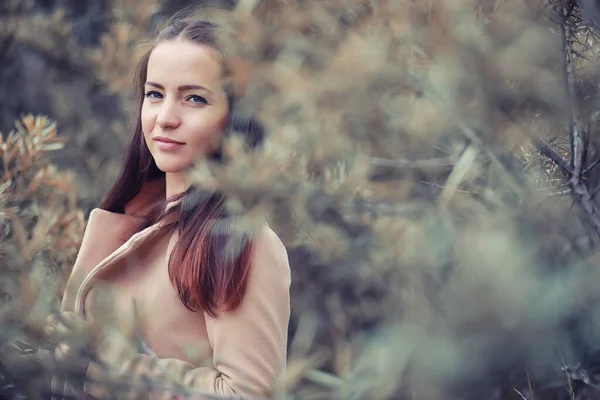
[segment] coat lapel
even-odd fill
[[[98,208],[93,210],[90,214],[80,249],[66,286],[61,305],[61,311],[70,311],[80,313],[87,292],[92,284],[94,277],[102,270],[108,270],[116,261],[130,252],[154,233],[159,231],[160,225],[154,225],[142,231],[136,232],[144,220],[145,215],[161,200],[165,200],[165,181],[163,177],[152,181],[146,182],[137,196],[125,205],[125,214],[111,212]],[[70,394],[74,398],[86,396],[82,386],[76,387],[67,383],[62,375],[53,375],[51,383],[52,392],[57,395],[50,396],[54,400],[63,399]],[[56,398],[61,392],[62,388],[62,395]]]
[[[92,271],[96,266],[127,242],[143,221],[143,218],[110,212],[100,209],[94,209],[90,215],[79,252],[71,274],[67,283],[62,304],[62,311],[74,311],[75,295],[84,280]]]
[[[161,178],[146,183],[142,188],[139,194],[125,206],[125,214],[116,213],[97,208],[93,210],[90,214],[84,235],[74,266],[66,286],[60,311],[75,311],[77,299],[77,294],[80,290],[83,283],[90,280],[96,271],[97,267],[103,264],[101,269],[107,268],[114,263],[106,261],[116,260],[116,255],[125,255],[122,250],[131,248],[130,243],[135,236],[138,243],[150,231],[151,227],[136,235],[137,230],[144,220],[144,215],[161,200],[165,199],[165,179]]]

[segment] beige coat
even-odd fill
[[[135,300],[140,335],[151,350],[145,352],[132,346],[130,330],[109,329],[97,349],[102,361],[111,366],[114,374],[130,373],[139,378],[145,373],[154,378],[165,378],[180,384],[191,385],[200,392],[230,397],[267,396],[273,391],[276,379],[281,377],[285,369],[288,324],[290,313],[289,287],[291,278],[286,249],[276,234],[266,225],[254,240],[254,250],[246,295],[238,309],[214,318],[205,313],[190,311],[183,306],[168,276],[167,261],[171,250],[177,238],[176,233],[167,233],[156,225],[135,233],[144,213],[164,197],[164,180],[145,185],[137,197],[127,205],[124,215],[95,208],[91,213],[78,256],[64,293],[62,311],[72,311],[94,323],[93,305],[111,296],[99,295],[104,288],[113,289],[114,309],[118,310],[118,320],[133,327],[133,300]],[[54,378],[53,388],[64,387],[65,394],[77,394],[77,389]],[[95,385],[86,385],[85,391],[101,398],[107,395]],[[96,364],[92,363],[88,371],[88,377],[95,379],[101,378]],[[152,398],[171,398],[166,391]],[[138,398],[150,398],[146,394]]]

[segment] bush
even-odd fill
[[[204,9],[232,27],[236,40],[229,43],[243,108],[258,115],[270,134],[263,151],[246,154],[240,142],[231,139],[224,150],[235,157],[227,168],[206,163],[193,176],[202,186],[227,193],[231,205],[251,219],[266,218],[288,246],[293,273],[292,314],[286,391],[298,398],[439,399],[589,399],[598,397],[598,278],[600,215],[595,197],[600,184],[597,168],[598,48],[594,5],[589,2],[450,0],[425,2],[326,0],[315,2],[266,0],[240,3],[231,10]],[[65,134],[92,167],[110,183],[122,142],[100,151],[91,144],[122,136],[132,102],[127,80],[135,45],[164,16],[159,3],[112,1],[100,40],[78,43],[68,27],[77,26],[78,18],[64,11],[37,13],[9,10],[5,16],[19,22],[6,30],[12,44],[42,57],[48,70],[65,65],[78,72],[63,89],[71,92],[96,87],[96,92],[65,115],[56,107],[52,113],[64,120]],[[58,291],[73,261],[87,208],[100,200],[101,189],[88,193],[92,172],[72,164],[78,185],[57,186],[66,180],[44,158],[29,150],[3,164],[0,172],[11,179],[1,187],[6,198],[0,205],[4,223],[3,262],[8,283],[5,317],[15,329],[1,336],[8,344],[16,332],[35,344],[41,322],[54,305],[39,299],[30,275],[55,274]],[[11,141],[45,147],[33,138],[48,132],[50,150],[55,146],[54,126],[42,117],[24,117]],[[116,107],[95,107],[99,98],[115,100]],[[89,121],[73,120],[73,114],[94,115]],[[8,146],[0,150],[3,159],[12,153]],[[47,96],[60,96],[54,87]]]

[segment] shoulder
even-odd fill
[[[276,258],[281,261],[285,261],[287,265],[288,259],[287,249],[280,238],[267,223],[264,223],[252,239],[254,255],[264,256],[267,255],[271,257]]]
[[[256,249],[264,251],[268,251],[276,253],[287,256],[287,251],[284,244],[280,238],[265,221],[257,231],[253,238],[253,243]]]
[[[268,281],[273,279],[280,280],[289,281],[291,275],[287,249],[280,238],[266,222],[252,238],[252,258],[251,275]]]

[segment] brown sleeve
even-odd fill
[[[179,384],[193,387],[205,393],[234,396],[266,396],[271,394],[277,379],[285,372],[288,323],[290,314],[290,304],[289,291],[291,279],[290,270],[286,249],[273,231],[267,227],[254,239],[254,251],[246,295],[238,308],[232,312],[219,314],[215,319],[205,313],[206,325],[210,344],[213,350],[213,365],[209,367],[195,367],[184,361],[173,359],[163,359],[158,361],[150,356],[137,353],[115,340],[106,339],[100,346],[98,353],[108,365],[117,366],[116,375],[125,374],[136,377],[166,378]],[[93,379],[96,370],[92,365],[88,371],[89,377]],[[156,398],[168,398],[167,394]]]

